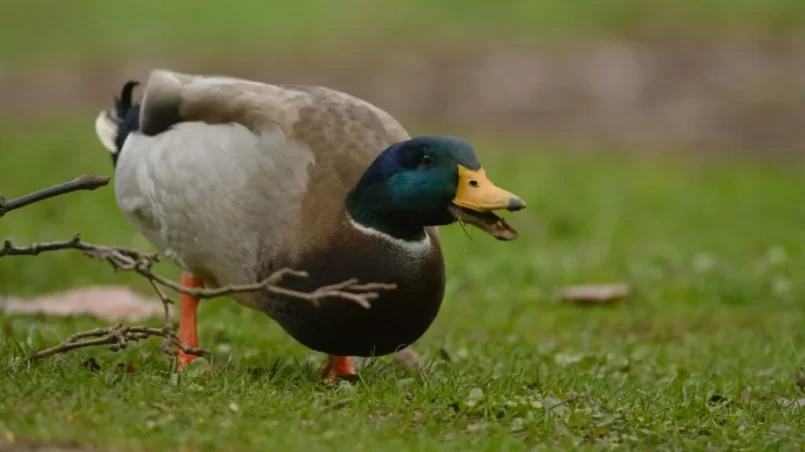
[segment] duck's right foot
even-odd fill
[[[321,373],[325,383],[328,384],[333,384],[339,379],[344,379],[349,381],[353,381],[357,380],[357,374],[352,365],[351,357],[347,356],[337,356],[331,355],[328,357],[328,361],[321,369]]]

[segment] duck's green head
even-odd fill
[[[526,206],[522,199],[498,187],[488,179],[471,145],[461,138],[448,136],[424,136],[396,143],[382,152],[367,169],[357,185],[349,194],[347,201],[347,209],[353,220],[365,227],[375,229],[403,240],[421,240],[424,236],[424,227],[450,224],[458,220],[474,225],[501,240],[513,240],[517,233],[492,211],[503,209],[513,211],[522,209]]]

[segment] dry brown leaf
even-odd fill
[[[5,313],[13,315],[34,315],[67,316],[88,315],[98,318],[111,321],[135,321],[164,315],[163,305],[158,299],[145,298],[128,288],[119,286],[97,286],[80,288],[29,299],[10,298],[0,302]]]
[[[616,284],[588,285],[571,286],[563,288],[559,291],[559,297],[566,301],[582,305],[609,304],[613,303],[626,297],[631,294],[631,287],[627,284],[621,282]]]

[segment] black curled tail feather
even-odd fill
[[[108,149],[111,154],[113,165],[116,165],[118,159],[124,143],[129,134],[139,130],[139,122],[140,104],[133,103],[133,91],[140,83],[136,81],[129,81],[124,84],[119,97],[114,97],[114,108],[101,112],[96,120],[96,132],[103,145]]]
[[[115,106],[118,118],[125,118],[132,105],[132,95],[135,87],[139,85],[139,82],[130,80],[125,83],[121,91],[121,97],[119,98],[115,97]]]

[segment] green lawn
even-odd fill
[[[336,58],[335,51],[352,53],[358,50],[392,49],[404,44],[474,46],[517,41],[526,43],[593,36],[627,38],[646,35],[729,34],[744,36],[748,33],[801,33],[805,20],[805,3],[799,0],[685,0],[663,2],[662,6],[642,0],[510,0],[506,4],[479,0],[467,0],[370,2],[365,0],[274,2],[246,0],[224,4],[210,0],[140,0],[131,4],[97,0],[73,0],[69,3],[21,0],[4,0],[0,6],[0,60],[9,63],[61,64],[69,66],[87,63],[100,56],[128,59],[139,56],[152,58],[158,54],[204,57],[248,58],[248,53],[295,55],[317,52]]]
[[[11,432],[18,441],[74,442],[132,450],[156,450],[160,447],[217,450],[292,448],[296,450],[517,450],[532,447],[601,449],[605,446],[699,450],[792,450],[805,442],[805,410],[780,405],[779,400],[805,398],[795,387],[793,373],[805,360],[805,277],[805,212],[802,165],[777,166],[752,162],[708,162],[690,157],[644,157],[580,152],[528,143],[493,143],[472,137],[492,179],[528,200],[528,211],[508,216],[522,234],[517,242],[500,243],[473,230],[468,236],[457,226],[442,229],[449,275],[446,302],[433,328],[414,346],[430,363],[422,377],[399,373],[386,357],[362,373],[362,383],[326,388],[314,372],[323,357],[295,344],[272,322],[223,299],[201,303],[200,317],[201,344],[215,350],[213,374],[177,378],[157,339],[115,354],[106,350],[78,351],[12,374],[0,374],[0,445]],[[109,159],[94,137],[91,113],[71,120],[0,126],[0,192],[11,197],[86,173],[112,174]],[[146,244],[116,211],[111,186],[97,191],[76,193],[17,211],[0,220],[0,235],[19,242],[64,239],[80,231],[88,241],[146,248]],[[106,265],[67,251],[31,258],[0,259],[0,293],[29,295],[93,283],[130,283],[145,291],[148,287],[135,277],[114,274]],[[51,345],[75,331],[102,325],[96,320],[1,316],[0,364],[30,349]],[[609,307],[583,308],[557,302],[551,294],[565,284],[627,280],[637,291],[629,301]],[[135,373],[121,375],[114,368],[120,362],[134,364]],[[102,369],[91,373],[81,363],[93,355]]]

